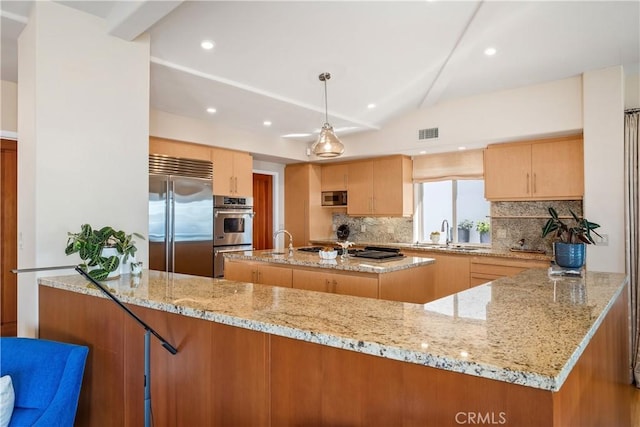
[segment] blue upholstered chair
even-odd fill
[[[39,339],[4,337],[0,339],[0,376],[11,375],[15,396],[15,405],[9,426],[73,426],[76,413],[88,347]]]

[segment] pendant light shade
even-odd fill
[[[325,94],[325,121],[317,141],[312,145],[312,153],[319,157],[323,157],[327,158],[340,156],[344,151],[344,146],[335,134],[333,128],[328,121],[327,85],[326,82],[331,77],[329,73],[323,73],[318,76],[320,81],[324,82]]]

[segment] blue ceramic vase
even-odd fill
[[[580,268],[584,265],[586,256],[586,243],[569,243],[555,242],[554,247],[555,261],[558,266],[565,268]]]

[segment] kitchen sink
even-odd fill
[[[447,249],[453,251],[458,251],[465,252],[478,250],[478,248],[466,247],[451,247],[447,248],[443,248],[443,249]]]
[[[274,256],[281,255],[286,255],[286,252],[282,251],[275,251],[271,252],[268,252],[263,255],[270,255]]]

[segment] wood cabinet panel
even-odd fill
[[[291,287],[292,283],[292,269],[288,267],[283,267],[271,265],[265,263],[261,263],[246,261],[229,260],[225,259],[224,276],[227,279],[242,282],[253,283],[277,286]]]
[[[149,154],[159,154],[173,157],[193,159],[211,161],[211,147],[202,145],[178,141],[155,137],[149,137]]]
[[[489,200],[566,200],[581,199],[584,194],[584,163],[582,134],[567,137],[515,143],[489,145],[484,152],[485,197]]]
[[[213,193],[216,195],[222,195],[236,197],[251,197],[253,193],[253,160],[250,154],[241,152],[217,148],[211,148],[211,158],[214,164],[213,178]]]
[[[348,171],[349,179],[347,211],[349,215],[407,216],[412,214],[413,206],[413,192],[411,178],[411,160],[403,156],[392,156],[357,162],[349,163]]]
[[[527,269],[534,268],[547,268],[549,265],[549,261],[537,260],[512,259],[497,257],[486,257],[472,257],[470,260],[469,279],[471,286],[479,285],[503,277],[508,277],[513,276]]]
[[[378,298],[378,278],[372,275],[360,274],[339,274],[321,271],[293,269],[293,288],[355,296],[374,298]]]
[[[348,164],[342,163],[336,164],[323,164],[321,168],[321,191],[344,191],[348,189]]]
[[[285,169],[285,228],[292,234],[294,241],[294,246],[301,246],[308,245],[311,239],[326,239],[326,237],[334,234],[332,227],[332,214],[334,210],[321,207],[321,165],[305,163],[287,165]]]
[[[385,274],[380,276],[379,283],[379,298],[381,299],[422,304],[436,299],[435,273],[436,269],[436,264],[429,265],[398,271],[391,274]]]

